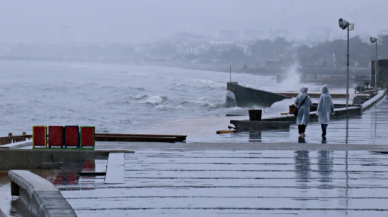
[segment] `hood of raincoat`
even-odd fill
[[[322,87],[321,90],[321,94],[329,94],[329,92],[327,86],[326,85]]]
[[[307,94],[308,88],[307,87],[303,87],[300,89],[300,93],[303,94]]]

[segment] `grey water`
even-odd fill
[[[89,64],[30,63],[15,62],[0,62],[0,114],[1,118],[0,135],[5,135],[9,132],[16,134],[23,132],[31,133],[31,126],[36,125],[91,125],[96,126],[96,132],[136,133],[153,133],[147,131],[152,126],[159,124],[161,129],[166,121],[178,119],[213,117],[224,117],[227,112],[242,109],[237,107],[227,108],[225,104],[226,96],[226,84],[229,80],[229,73],[209,71],[190,70],[164,67],[137,66],[129,65]],[[232,80],[237,81],[245,85],[263,89],[278,89],[283,87],[276,83],[275,76],[257,76],[237,73],[232,75]]]
[[[245,114],[247,109],[236,107],[233,103],[233,95],[226,92],[226,83],[230,80],[229,73],[201,70],[192,70],[166,67],[87,63],[37,63],[15,62],[0,62],[0,114],[1,118],[0,131],[0,136],[4,136],[11,132],[16,135],[26,132],[30,134],[33,125],[65,125],[96,126],[96,132],[114,133],[181,134],[188,135],[187,142],[296,142],[297,134],[296,126],[292,125],[289,131],[283,132],[274,131],[246,133],[237,133],[225,135],[216,135],[217,130],[227,129],[230,119],[247,119],[247,116],[237,117],[226,117],[227,113]],[[386,138],[379,130],[373,131],[370,123],[374,124],[375,117],[373,111],[369,111],[365,115],[349,119],[347,128],[345,120],[334,120],[329,126],[327,143],[359,143],[382,144]],[[308,86],[310,92],[319,92],[320,84],[300,84],[294,81],[286,83],[276,83],[276,75],[264,76],[240,73],[232,73],[232,80],[246,86],[269,91],[280,92],[297,92],[301,86]],[[273,116],[288,111],[288,106],[294,102],[291,98],[274,104],[269,108],[265,108],[263,116]],[[320,125],[312,123],[307,129],[306,142],[321,143]],[[380,108],[376,126],[385,127],[384,112]],[[335,91],[342,92],[341,88],[330,88],[331,92]]]

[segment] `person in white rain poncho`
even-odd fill
[[[333,115],[334,115],[334,106],[332,102],[332,100],[327,87],[325,86],[324,85],[321,89],[321,94],[318,105],[317,111],[318,121],[321,125],[322,133],[322,137],[325,137],[326,135],[326,131],[328,124],[330,120],[330,114]]]
[[[298,128],[300,137],[302,137],[302,138],[306,136],[305,133],[306,126],[308,125],[310,112],[310,107],[312,106],[312,102],[310,98],[307,94],[308,88],[306,87],[302,87],[298,96],[296,97],[295,104],[298,110],[297,121]]]

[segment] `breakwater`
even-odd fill
[[[234,92],[236,102],[238,107],[246,107],[250,108],[259,107],[269,107],[274,103],[291,97],[286,96],[279,94],[274,93],[242,86],[237,83],[238,82],[228,82],[227,85],[227,90],[232,92],[233,94]]]

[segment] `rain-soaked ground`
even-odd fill
[[[12,73],[3,82],[6,90],[13,94],[0,96],[12,96],[20,101],[5,100],[2,112],[6,118],[1,132],[6,133],[10,130],[22,131],[34,124],[59,125],[68,124],[95,125],[99,132],[142,133],[154,133],[169,134],[181,132],[189,135],[187,143],[167,144],[152,144],[140,143],[134,144],[96,143],[96,149],[120,149],[135,150],[135,154],[125,154],[125,180],[123,184],[104,184],[105,175],[101,173],[106,169],[107,159],[89,160],[85,162],[65,162],[59,171],[33,171],[55,184],[79,216],[237,216],[262,214],[266,216],[386,216],[388,193],[388,159],[384,147],[387,143],[388,99],[359,116],[342,119],[332,120],[329,125],[327,139],[322,141],[319,123],[310,123],[307,128],[305,144],[291,144],[298,142],[297,125],[291,125],[289,130],[237,133],[216,135],[215,131],[226,128],[233,117],[224,116],[230,109],[223,107],[225,90],[224,74],[184,70],[184,75],[179,69],[106,66],[61,66],[60,70],[53,71],[57,66],[27,64],[18,66],[11,64],[4,67]],[[30,216],[17,199],[11,197],[9,181],[5,172],[0,174],[0,208],[10,216]],[[276,89],[273,78],[239,74],[234,77],[241,83]],[[31,86],[29,70],[46,72],[38,83]],[[273,107],[271,112],[278,114],[287,110],[288,101]],[[62,71],[68,73],[69,80],[64,81],[56,77]],[[272,144],[275,146],[281,144],[286,150],[269,150]],[[87,177],[82,171],[97,173]],[[43,97],[36,99],[28,93],[33,93]],[[149,83],[143,84],[144,77],[150,77]],[[73,96],[78,104],[72,107]],[[40,82],[48,87],[41,90]],[[345,143],[354,148],[344,149]],[[318,90],[318,86],[311,85],[311,89]],[[84,79],[77,77],[82,71]],[[128,83],[129,78],[137,82]],[[207,148],[205,142],[211,142]],[[359,147],[353,144],[363,144]]]
[[[359,116],[352,116],[348,118],[333,119],[333,115],[328,127],[326,139],[322,139],[321,135],[322,133],[320,124],[316,122],[311,122],[306,129],[306,134],[307,136],[303,142],[310,143],[352,144],[386,145],[388,145],[388,135],[387,131],[388,125],[388,99],[385,99],[378,104],[365,112]],[[191,139],[190,142],[267,142],[302,142],[298,140],[298,126],[295,124],[291,124],[289,130],[275,131],[277,130],[256,132],[244,132],[218,135],[204,136]]]
[[[104,184],[104,176],[78,176],[74,173],[60,176],[54,182],[79,216],[226,216],[256,215],[261,214],[267,216],[386,216],[388,193],[388,156],[382,152],[354,151],[232,151],[218,150],[174,152],[150,150],[125,155],[125,182],[121,184]]]
[[[316,122],[308,126],[305,144],[298,144],[297,127],[293,124],[288,132],[272,131],[215,135],[206,139],[215,138],[216,143],[197,143],[193,142],[172,144],[152,143],[125,143],[97,142],[96,149],[116,149],[136,150],[134,154],[125,154],[124,184],[104,184],[105,175],[100,173],[106,168],[107,159],[89,160],[85,162],[66,162],[59,171],[51,172],[55,175],[42,175],[56,185],[79,216],[222,216],[263,215],[270,216],[386,216],[388,193],[388,155],[384,148],[388,136],[386,135],[388,102],[386,98],[376,106],[359,116],[331,121],[326,141],[322,141],[320,127]],[[0,180],[2,197],[0,203],[0,207],[12,216],[29,216],[18,200],[12,200],[9,194],[9,183]],[[99,173],[95,175],[81,175],[82,171]],[[274,148],[283,150],[270,150],[272,142]]]

